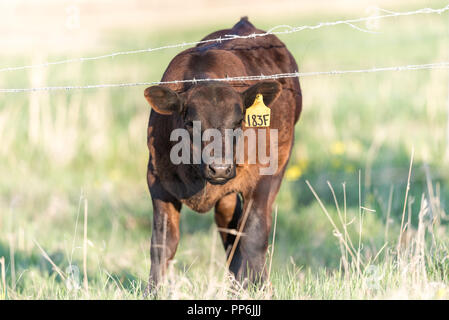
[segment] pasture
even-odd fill
[[[449,171],[448,111],[449,87],[448,69],[423,70],[300,77],[303,94],[303,111],[295,130],[295,144],[286,175],[277,199],[276,229],[267,259],[272,287],[244,290],[232,286],[224,273],[225,256],[211,212],[201,215],[183,207],[181,218],[181,241],[159,299],[217,299],[240,298],[282,299],[449,299],[449,235],[448,231]],[[146,182],[148,154],[146,141],[149,107],[143,96],[145,86],[28,93],[0,93],[0,299],[140,299],[149,274],[149,253],[152,219],[152,205]],[[384,19],[359,26],[378,33],[361,32],[345,24],[279,36],[294,55],[301,72],[359,69],[449,61],[449,16],[449,12]],[[198,40],[216,30],[232,27],[240,17],[227,11],[196,24],[192,17],[184,24],[179,21],[161,24],[127,23],[96,30],[94,42],[78,47],[67,44],[66,50],[54,51],[11,43],[0,54],[1,67],[25,65]],[[158,81],[169,62],[180,49],[167,49],[94,61],[0,73],[0,88],[10,88]],[[330,5],[319,8],[297,2],[294,13],[258,14],[253,1],[247,6],[249,19],[256,27],[267,30],[277,25],[299,26],[366,16],[365,7],[345,1],[345,6],[337,10]],[[425,7],[442,8],[448,4],[443,1],[381,2],[383,8],[399,11],[414,10]],[[79,34],[88,37],[81,10]]]

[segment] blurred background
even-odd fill
[[[151,201],[146,184],[147,147],[146,130],[150,110],[143,96],[144,87],[0,94],[0,257],[4,256],[10,298],[67,298],[65,286],[39,248],[38,243],[62,271],[72,264],[80,266],[82,262],[84,199],[88,202],[88,272],[93,297],[132,298],[139,281],[146,281],[149,270],[149,243],[152,221]],[[303,112],[295,130],[296,142],[285,178],[276,202],[278,213],[273,269],[280,276],[292,265],[298,268],[298,282],[307,274],[323,273],[341,268],[341,251],[331,225],[304,181],[309,180],[332,217],[337,218],[338,211],[327,181],[333,186],[340,208],[347,208],[348,221],[358,218],[360,205],[371,210],[364,210],[361,254],[369,260],[385,245],[396,242],[400,226],[412,147],[415,152],[406,220],[411,233],[416,226],[423,193],[432,204],[432,215],[442,217],[437,232],[447,244],[445,213],[449,196],[448,99],[449,78],[447,69],[306,77],[300,80],[303,93]],[[11,67],[146,48],[199,40],[213,31],[231,27],[244,15],[257,27],[266,30],[278,25],[299,26],[383,14],[377,7],[394,11],[408,11],[426,7],[441,8],[447,5],[446,1],[402,0],[343,0],[217,1],[57,0],[26,1],[0,0],[0,68]],[[441,14],[416,15],[369,21],[356,25],[376,33],[361,32],[345,24],[279,36],[294,56],[301,72],[358,69],[449,61],[449,16],[448,12]],[[172,58],[183,49],[178,48],[25,70],[0,72],[0,88],[14,88],[158,81]],[[217,238],[212,212],[202,216],[183,207],[181,225],[182,236],[176,257],[175,269],[193,282],[204,274],[221,272],[225,255]],[[360,225],[354,222],[348,226],[349,233],[357,239]],[[311,293],[303,293],[296,297],[314,297]]]

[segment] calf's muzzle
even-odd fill
[[[236,173],[234,164],[223,164],[213,163],[211,164],[204,164],[204,173],[206,180],[213,184],[224,184],[229,180],[235,177]]]

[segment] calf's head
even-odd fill
[[[204,179],[213,184],[223,184],[235,177],[236,173],[235,155],[232,159],[224,159],[225,152],[216,153],[217,148],[211,148],[210,152],[206,152],[210,158],[204,159],[205,151],[210,143],[219,144],[224,150],[230,142],[226,138],[226,131],[240,129],[243,125],[246,108],[250,107],[258,93],[263,95],[264,102],[268,107],[280,95],[281,87],[277,81],[262,81],[252,86],[242,93],[238,92],[227,84],[215,82],[202,83],[194,86],[180,94],[164,86],[153,86],[145,89],[145,97],[154,111],[160,114],[174,116],[175,129],[182,128],[189,132],[190,138],[190,150],[193,155],[199,147],[203,152],[200,161],[192,160],[192,165],[196,167]],[[199,145],[195,145],[195,133],[200,134]],[[231,147],[235,149],[235,143],[233,139]]]

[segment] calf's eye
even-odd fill
[[[193,126],[193,121],[188,121],[184,123],[184,125],[186,128],[191,129]]]

